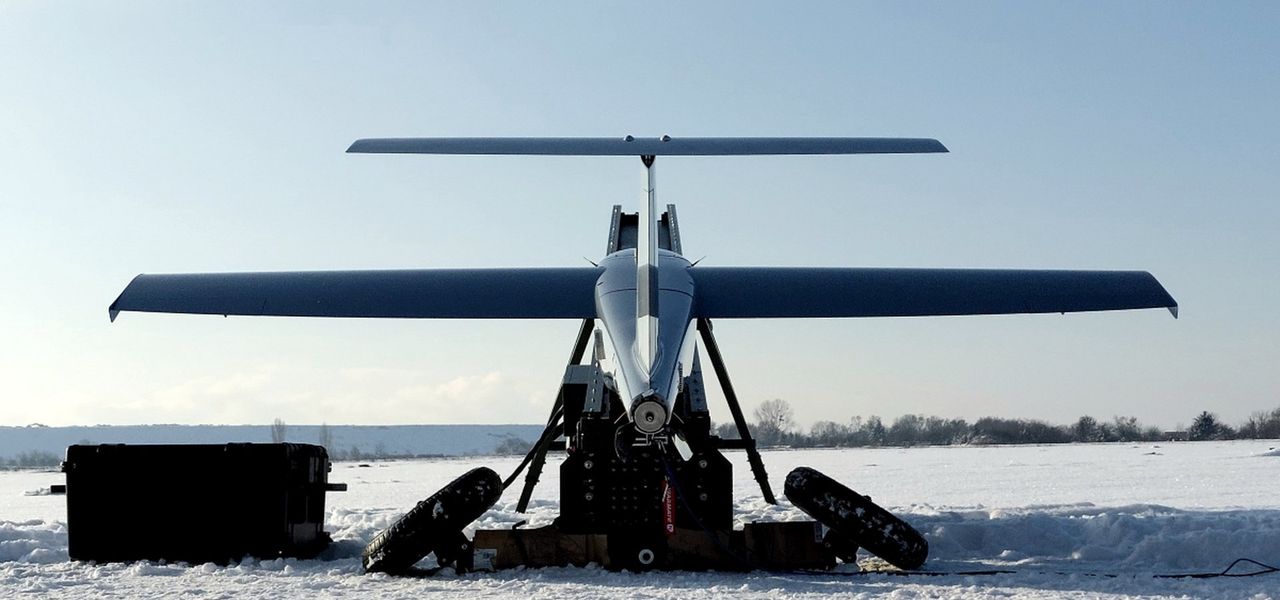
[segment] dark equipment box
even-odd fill
[[[269,444],[237,443],[222,445],[75,445],[68,447],[64,464],[70,559],[104,562],[151,560],[228,563],[248,555],[262,558],[315,556],[329,544],[329,536],[323,529],[325,493],[346,490],[345,484],[328,484],[330,461],[322,446],[290,443]]]

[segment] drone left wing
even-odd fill
[[[489,318],[574,319],[595,318],[594,287],[602,269],[590,267],[568,268],[519,268],[344,271],[138,275],[108,309],[113,322],[120,311],[231,315],[395,318]]]

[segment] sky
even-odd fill
[[[774,397],[789,401],[800,425],[858,415],[1038,418],[1064,424],[1081,415],[1127,415],[1170,429],[1209,409],[1233,424],[1280,405],[1280,168],[1280,4],[1259,2],[618,3],[46,2],[11,0],[0,4],[0,403],[0,424],[269,423],[507,423],[545,420],[578,326],[576,322],[301,319],[128,314],[109,324],[106,307],[137,273],[511,266],[575,266],[603,255],[611,205],[638,206],[641,171],[631,158],[377,156],[344,154],[353,139],[383,136],[920,136],[940,139],[950,154],[899,156],[673,158],[660,164],[659,201],[678,205],[685,253],[715,265],[1138,269],[1151,271],[1181,304],[1180,320],[1161,310],[1062,315],[829,320],[722,320],[715,330],[745,409]],[[712,383],[713,418],[728,419]]]

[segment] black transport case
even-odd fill
[[[75,445],[68,447],[63,469],[65,474],[70,559],[106,562],[148,559],[197,563],[234,561],[244,557],[315,556],[331,541],[323,527],[325,492],[344,490],[346,485],[328,485],[330,464],[326,450],[321,446],[291,443],[273,444],[240,443],[221,445]]]

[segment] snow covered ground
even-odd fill
[[[804,464],[825,472],[903,516],[926,535],[932,550],[927,568],[938,571],[1012,569],[1017,573],[985,576],[902,577],[841,571],[818,576],[757,573],[614,573],[598,569],[542,569],[411,579],[361,575],[358,556],[363,544],[413,504],[474,465],[486,464],[504,474],[516,465],[514,458],[454,459],[335,465],[332,480],[349,483],[350,491],[329,495],[328,527],[337,542],[317,560],[247,560],[231,566],[140,563],[98,565],[67,562],[64,498],[36,493],[61,479],[60,473],[0,472],[0,597],[87,598],[193,596],[213,598],[273,597],[416,598],[434,595],[503,598],[580,598],[617,597],[690,599],[733,595],[738,598],[866,597],[1045,598],[1280,598],[1280,573],[1249,578],[1159,579],[1151,574],[1218,571],[1240,556],[1280,565],[1280,441],[1241,442],[777,451],[764,453],[776,491],[791,468]],[[557,470],[551,460],[529,515],[514,514],[515,492],[511,491],[478,524],[497,528],[527,518],[534,524],[549,521],[556,513]],[[773,507],[763,502],[740,452],[734,454],[739,521],[801,519],[804,515],[786,503]]]

